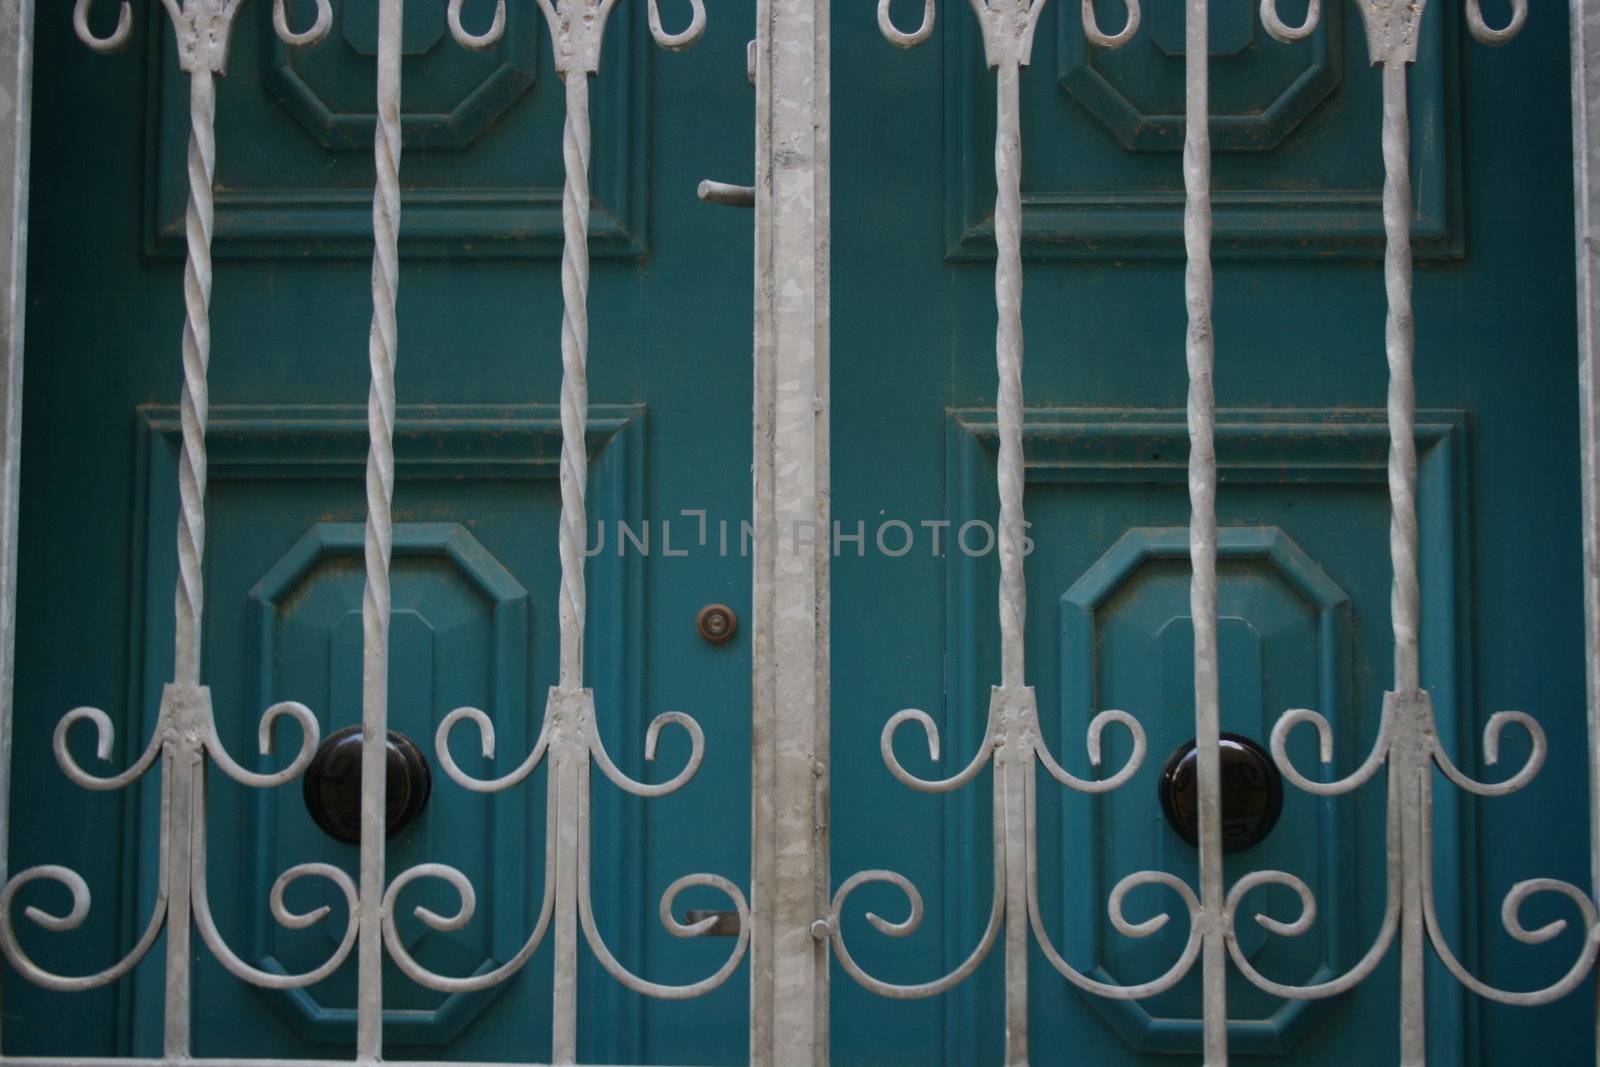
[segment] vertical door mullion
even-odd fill
[[[751,1061],[763,1067],[825,1063],[828,1058],[826,916],[828,909],[829,530],[829,148],[830,108],[828,0],[760,0],[757,17],[756,90],[755,382],[753,508],[757,534],[753,556],[754,658],[752,717],[752,918]]]

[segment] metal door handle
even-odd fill
[[[332,838],[349,844],[359,843],[360,833],[362,727],[353,725],[334,732],[322,741],[303,776],[303,795],[306,806],[315,823]],[[431,793],[431,773],[422,750],[405,734],[390,730],[387,735],[386,814],[386,836],[392,838],[412,823],[425,807]]]
[[[697,195],[702,201],[729,206],[751,208],[755,207],[755,188],[751,186],[736,185],[707,179],[702,181],[697,188]],[[750,40],[747,45],[747,79],[753,88],[756,83],[756,40]]]
[[[736,185],[707,179],[700,182],[697,191],[698,197],[705,202],[738,207],[754,208],[755,202],[755,187]]]

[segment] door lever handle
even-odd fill
[[[697,190],[698,196],[703,202],[736,207],[753,208],[755,204],[755,190],[753,186],[736,185],[707,179],[700,183]],[[746,54],[747,80],[753,88],[756,82],[757,40],[747,42]]]
[[[697,188],[697,195],[704,202],[729,206],[751,208],[755,207],[755,187],[736,185],[707,179],[702,181]]]

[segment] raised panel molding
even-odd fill
[[[437,769],[432,742],[441,719],[461,701],[460,677],[447,704],[432,683],[440,671],[480,675],[473,686],[489,698],[474,703],[490,714],[505,752],[524,752],[528,744],[529,593],[464,527],[456,523],[396,523],[392,571],[397,605],[391,621],[390,727],[418,742],[437,778],[427,807],[401,840],[419,855],[457,867],[481,883],[487,871],[516,869],[507,859],[521,854],[528,804],[516,793],[486,799],[452,787]],[[314,675],[326,670],[326,698],[311,704],[325,735],[360,719],[364,526],[357,523],[317,523],[273,565],[251,591],[253,632],[248,709],[317,693]],[[296,973],[314,966],[334,946],[325,924],[313,928],[323,936],[296,935],[270,922],[268,891],[280,872],[297,862],[347,862],[352,848],[313,834],[314,855],[279,851],[279,829],[303,822],[301,790],[292,787],[253,791],[242,838],[259,843],[247,853],[241,915],[248,960],[269,973]],[[427,940],[447,940],[451,967],[462,973],[482,973],[501,965],[519,949],[529,921],[530,888],[517,877],[499,877],[475,886],[481,906],[472,924],[447,936],[428,930],[411,914],[410,906],[423,901],[442,914],[450,913],[452,896],[435,885],[420,886],[397,918],[409,952]],[[451,995],[422,990],[391,970],[385,1030],[397,1044],[440,1044],[455,1038],[504,987]],[[265,991],[306,1035],[330,1043],[348,1042],[354,1032],[353,991],[333,980],[305,989]],[[331,888],[319,903],[340,906]],[[300,687],[281,678],[299,674]],[[285,963],[285,951],[304,957]]]
[[[339,32],[318,48],[287,47],[274,33],[263,40],[267,50],[265,83],[268,90],[323,148],[334,150],[370,150],[374,145],[376,118],[372,85],[346,76],[348,67],[364,68],[376,55],[377,5],[356,3],[342,6],[338,13]],[[419,84],[406,83],[402,100],[402,144],[405,149],[467,149],[536,82],[541,24],[537,9],[524,3],[507,6],[505,35],[488,62],[473,62],[453,78],[418,78]],[[404,10],[402,57],[431,57],[429,67],[469,59],[446,51],[457,47],[448,41],[443,0],[413,0]]]
[[[1465,472],[1467,416],[1457,410],[1417,412],[1424,674],[1447,743],[1469,745],[1473,719],[1465,619],[1468,593]],[[1217,416],[1216,445],[1223,504],[1232,488],[1284,488],[1309,493],[1386,485],[1388,430],[1382,409],[1221,409]],[[1026,411],[1023,440],[1026,483],[1031,498],[1063,487],[1074,494],[1186,485],[1188,440],[1183,409],[1032,408]],[[1341,762],[1366,754],[1349,734],[1353,721],[1370,722],[1377,708],[1351,707],[1350,602],[1343,590],[1282,529],[1225,525],[1219,534],[1225,619],[1235,638],[1258,636],[1265,627],[1227,600],[1228,568],[1246,568],[1315,617],[1315,668],[1309,696],[1331,710]],[[1107,982],[1145,980],[1161,968],[1124,975],[1099,966],[1097,941],[1111,881],[1135,868],[1099,871],[1098,841],[1115,832],[1103,805],[1123,803],[1160,823],[1153,777],[1168,754],[1152,708],[1128,708],[1147,728],[1153,745],[1137,778],[1102,799],[1072,793],[1045,779],[1040,807],[1051,805],[1062,829],[1061,841],[1041,840],[1040,868],[1072,860],[1044,922],[1069,961]],[[1086,722],[1100,707],[1093,670],[1096,615],[1102,602],[1126,596],[1139,567],[1161,564],[1187,573],[1187,529],[1176,527],[1108,531],[1099,559],[1058,590],[1032,589],[1030,600],[1058,602],[1059,716],[1044,723],[1057,758],[1082,762]],[[992,561],[950,551],[946,556],[946,701],[941,728],[952,750],[968,751],[980,735],[996,650],[991,626],[995,576]],[[1363,952],[1373,931],[1357,926],[1350,859],[1354,848],[1353,797],[1322,801],[1290,790],[1288,799],[1313,816],[1320,836],[1303,870],[1323,906],[1316,930],[1303,939],[1316,958],[1285,980],[1307,981],[1342,972]],[[997,429],[993,408],[952,409],[946,433],[946,507],[952,530],[968,520],[994,521]],[[1031,993],[1036,1011],[1054,995],[1084,998],[1130,1048],[1146,1052],[1199,1053],[1202,1023],[1162,1002],[1113,1001],[1082,994],[1046,967],[1037,971]],[[1266,1014],[1230,1020],[1230,1047],[1242,1054],[1281,1054],[1303,1039],[1330,1005],[1325,1002],[1286,1002],[1242,992],[1229,981],[1236,1008],[1269,1005]],[[952,794],[944,834],[946,856],[983,856],[989,848],[988,798],[972,787]],[[1429,983],[1429,1046],[1449,1060],[1461,1054],[1470,1022],[1468,1000],[1454,983]],[[1456,884],[1473,865],[1474,847],[1461,806],[1448,803],[1435,811],[1435,874],[1441,884]],[[950,1062],[975,1062],[983,1057],[983,992],[970,981],[954,989],[946,1025]],[[980,936],[983,907],[947,908],[944,924],[947,968],[956,965]],[[984,901],[983,872],[964,862],[947,865],[942,897],[949,901]],[[1468,893],[1441,898],[1440,924],[1458,944],[1474,906]],[[1158,656],[1180,655],[1192,642],[1192,634],[1159,633]],[[1228,881],[1263,863],[1254,850],[1228,859]],[[1106,767],[1121,766],[1126,738],[1114,730],[1107,737]],[[1148,865],[1185,873],[1169,847]],[[1270,728],[1284,709],[1263,706],[1258,729]],[[1187,624],[1187,599],[1162,630]],[[1248,951],[1260,951],[1258,931],[1240,930]],[[1048,549],[1036,524],[1034,555]],[[1030,681],[1043,669],[1035,652]],[[1337,856],[1345,871],[1327,869]]]
[[[1257,26],[1252,4],[1213,9],[1212,117],[1214,246],[1215,257],[1370,257],[1382,250],[1379,78],[1370,65],[1360,19],[1343,17],[1339,4],[1323,4],[1323,25],[1306,41],[1290,46],[1272,40]],[[1183,193],[1177,152],[1183,138],[1182,40],[1168,24],[1182,16],[1180,0],[1157,0],[1132,42],[1115,52],[1087,47],[1075,4],[1047,7],[1022,84],[1024,122],[1023,251],[1030,260],[1182,258]],[[1454,57],[1458,15],[1446,5],[1429,5],[1419,36],[1419,59],[1409,75],[1414,129],[1432,132],[1412,138],[1413,246],[1420,257],[1456,257],[1463,253],[1460,214],[1460,142]],[[945,47],[945,222],[947,259],[992,260],[994,89],[971,18],[942,20]],[[1121,26],[1120,1],[1096,0],[1103,26]]]
[[[445,0],[419,0],[407,6],[403,54],[403,254],[439,257],[556,257],[562,247],[561,81],[539,73],[550,61],[548,33],[534,4],[508,4],[505,39],[483,54],[456,46],[445,28]],[[359,258],[370,254],[374,60],[370,52],[372,5],[361,0],[334,0],[335,31],[315,47],[284,47],[271,30],[271,3],[249,6],[236,26],[228,74],[219,81],[214,251],[218,258]],[[646,186],[649,58],[643,12],[628,10],[643,0],[622,0],[605,40],[604,76],[593,85],[591,253],[598,258],[643,256],[648,225]],[[183,254],[189,100],[163,9],[154,4],[147,22],[150,121],[146,125],[145,252],[159,257]],[[470,25],[486,24],[494,6],[486,0],[468,0],[463,18]]]
[[[1258,26],[1256,8],[1249,4],[1220,5],[1211,11],[1212,117],[1210,121],[1213,152],[1266,151],[1277,147],[1313,109],[1337,89],[1344,74],[1344,36],[1341,4],[1329,3],[1317,27],[1304,44],[1286,46],[1269,38]],[[1182,0],[1153,0],[1148,34],[1131,41],[1132,58],[1089,46],[1076,19],[1058,19],[1058,79],[1066,92],[1101,122],[1126,149],[1141,151],[1181,151],[1184,134],[1184,8]]]
[[[1221,669],[1227,684],[1222,725],[1264,743],[1278,717],[1288,706],[1315,706],[1340,728],[1352,724],[1350,598],[1291,538],[1277,528],[1223,527],[1218,533]],[[1102,692],[1110,681],[1099,670],[1107,614],[1131,614],[1142,598],[1156,605],[1141,649],[1158,653],[1143,668],[1159,676],[1164,699],[1142,717],[1151,743],[1149,759],[1159,766],[1176,746],[1193,736],[1193,629],[1188,613],[1187,574],[1189,535],[1186,527],[1129,529],[1060,599],[1061,746],[1068,752],[1103,705],[1122,706]],[[1318,902],[1318,921],[1310,936],[1287,947],[1302,957],[1294,981],[1323,983],[1343,973],[1356,957],[1354,802],[1347,797],[1317,799],[1290,791],[1284,805],[1286,822],[1315,811],[1316,840],[1304,844],[1291,867],[1306,875]],[[1124,873],[1102,862],[1118,837],[1139,834],[1150,796],[1135,795],[1122,807],[1062,796],[1061,807],[1067,841],[1084,843],[1072,877],[1063,879],[1062,907],[1067,933],[1063,950],[1070,959],[1092,961],[1087,973],[1104,983],[1129,984],[1143,979],[1106,961],[1106,934],[1099,919],[1112,887]],[[1230,988],[1230,1048],[1241,1054],[1287,1052],[1338,999],[1263,1002],[1267,998]],[[1200,1020],[1183,1018],[1159,997],[1140,1002],[1086,998],[1132,1045],[1144,1051],[1191,1051],[1200,1045]],[[1159,866],[1197,884],[1193,850],[1165,831],[1157,833]],[[1307,665],[1293,661],[1293,653],[1309,654],[1315,665],[1291,682],[1309,700],[1269,701],[1267,680]],[[1236,931],[1242,948],[1256,963],[1268,940],[1258,923],[1240,922]],[[1176,921],[1161,932],[1165,967],[1176,962],[1188,932]],[[1259,862],[1284,865],[1277,856],[1263,861],[1259,849],[1226,861],[1228,882]],[[1165,590],[1140,589],[1152,563],[1174,561]],[[1284,895],[1273,889],[1252,898],[1251,908],[1275,914]],[[1299,647],[1270,658],[1263,632],[1276,628],[1279,648],[1288,637]],[[1337,775],[1352,771],[1353,744],[1338,746]],[[1241,570],[1276,594],[1280,603],[1237,580]],[[1294,619],[1297,605],[1309,609],[1309,619]],[[1301,942],[1314,942],[1315,953],[1305,953]],[[1283,975],[1282,963],[1268,972]]]
[[[542,693],[528,694],[532,649],[530,610],[554,603],[554,589],[526,589],[461,522],[407,522],[401,513],[394,536],[395,614],[391,638],[396,647],[439,649],[462,620],[480,629],[472,651],[484,653],[479,687],[505,752],[526,748],[543,713]],[[218,705],[223,740],[247,768],[263,770],[277,763],[255,754],[255,723],[269,702],[299,697],[279,690],[286,617],[342,581],[360,591],[362,524],[315,521],[249,588],[232,591],[248,606],[236,623],[209,613],[204,643],[237,642],[245,649],[244,707]],[[231,483],[248,484],[264,509],[294,485],[348,484],[350,501],[361,501],[367,446],[366,410],[363,406],[220,405],[211,408],[207,461],[213,498]],[[415,484],[558,482],[561,428],[555,405],[401,405],[395,416],[397,494],[415,492]],[[171,664],[174,505],[181,426],[175,406],[145,406],[136,413],[134,556],[140,563],[133,603],[136,640],[129,686],[131,733],[146,736]],[[355,872],[353,847],[314,856],[276,842],[278,824],[308,828],[298,781],[274,790],[252,791],[214,774],[212,800],[240,813],[243,876],[239,895],[212,899],[223,934],[240,954],[270,969],[280,962],[264,896],[277,874],[294,863],[323,859]],[[522,825],[543,817],[542,777],[492,799],[468,797],[436,768],[432,725],[450,709],[395,688],[391,725],[413,736],[434,766],[433,798],[417,829],[419,861],[511,851],[515,861],[500,872],[522,870]],[[632,771],[637,738],[644,736],[638,663],[644,574],[639,557],[602,552],[589,560],[588,681],[607,710],[598,723],[607,745]],[[595,825],[619,828],[595,839],[595,869],[615,871],[594,909],[621,959],[639,958],[649,906],[628,863],[643,855],[643,817],[638,800],[607,788],[592,797]],[[643,510],[644,406],[595,404],[589,408],[590,522],[639,524]],[[469,869],[482,907],[470,925],[449,937],[444,973],[469,974],[510,958],[525,939],[542,873],[534,863],[527,876],[488,878]],[[436,994],[404,979],[386,962],[385,1032],[394,1048],[440,1046],[455,1039],[516,981],[472,994]],[[349,1045],[354,1035],[353,958],[331,978],[305,991],[252,990],[273,1005],[301,1040]],[[579,998],[607,1027],[585,1037],[584,1056],[598,1062],[636,1062],[643,1037],[640,1003],[589,959],[579,964]],[[140,797],[137,830],[129,836],[126,914],[147,914],[155,881],[157,798],[148,789]],[[332,663],[360,653],[359,614],[341,613],[311,643],[328,666],[331,705],[353,707],[360,675],[342,676]],[[130,1051],[160,1046],[160,1012],[137,1010],[138,1002],[162,1002],[161,973],[140,968],[129,999]],[[390,665],[413,688],[427,688],[437,666],[397,653]],[[444,598],[403,596],[420,566],[454,591]],[[471,826],[482,834],[479,842],[446,840],[449,827]],[[413,943],[443,936],[418,927],[401,931]],[[440,887],[420,885],[406,903],[424,902]],[[391,843],[391,857],[410,847],[410,834]],[[213,855],[227,822],[212,824]],[[450,894],[442,890],[435,907],[451,910]],[[326,728],[331,708],[312,707]]]

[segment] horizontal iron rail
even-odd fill
[[[366,1063],[376,1064],[381,1061],[354,1059],[310,1059],[290,1058],[286,1059],[178,1057],[94,1057],[60,1056],[26,1057],[0,1056],[0,1067],[359,1067]],[[381,1062],[384,1067],[458,1067],[464,1062],[457,1060],[397,1060],[384,1058]],[[495,1062],[466,1061],[466,1067],[550,1067],[546,1064],[520,1061]]]

